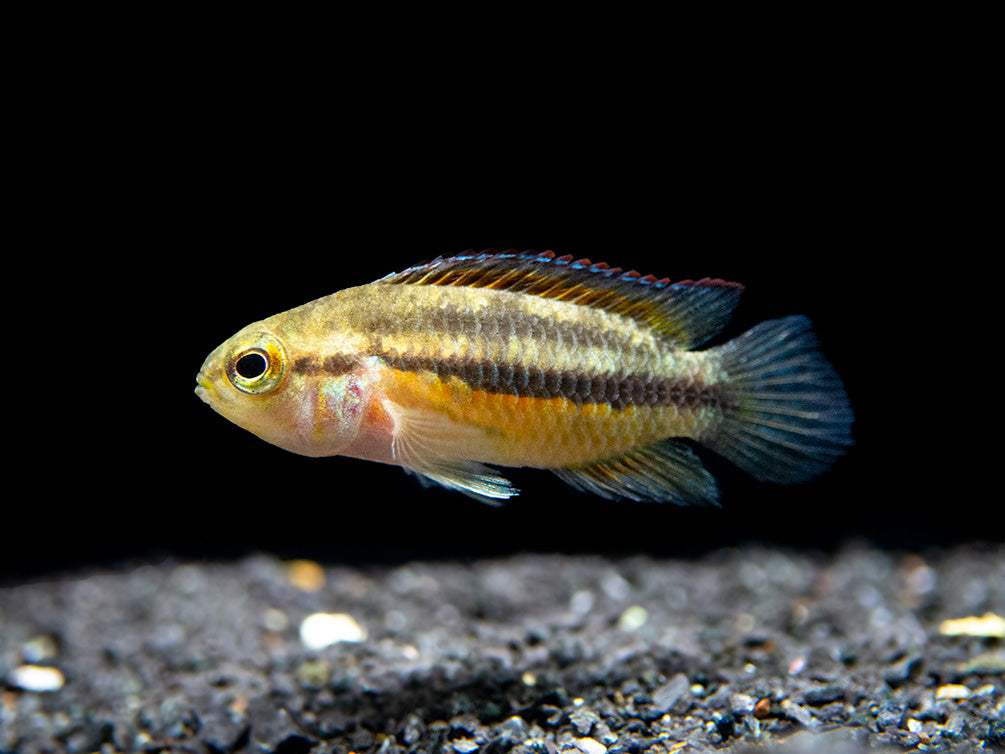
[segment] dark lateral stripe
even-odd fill
[[[436,359],[428,357],[383,354],[382,359],[392,369],[409,372],[430,371],[442,379],[458,378],[475,390],[494,393],[546,399],[565,398],[579,405],[590,403],[606,403],[618,410],[632,405],[652,407],[675,406],[686,410],[721,405],[723,393],[718,385],[706,385],[674,378],[634,374],[590,375],[543,369],[516,364],[497,364],[488,361],[464,360],[456,358]]]
[[[293,373],[309,376],[325,375],[330,376],[339,376],[347,373],[356,368],[358,362],[356,358],[340,354],[326,356],[323,360],[316,356],[309,356],[296,359],[293,363]]]
[[[627,348],[631,340],[630,333],[620,333],[609,328],[602,330],[580,322],[560,321],[550,316],[542,316],[524,312],[488,316],[480,312],[473,312],[451,307],[429,312],[422,317],[410,319],[391,309],[373,307],[360,318],[360,330],[373,336],[396,335],[418,332],[424,335],[454,337],[460,335],[476,336],[492,340],[502,337],[514,337],[520,339],[536,339],[542,343],[559,342],[586,346],[603,343],[607,348],[616,347]]]

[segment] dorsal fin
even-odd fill
[[[470,251],[450,257],[441,257],[387,276],[377,282],[385,284],[439,285],[481,287],[553,298],[600,309],[632,318],[651,327],[666,341],[677,348],[693,348],[719,332],[727,322],[743,289],[742,285],[718,279],[687,280],[675,282],[617,268],[568,255],[557,257],[554,252],[488,250],[481,252]]]

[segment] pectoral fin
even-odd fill
[[[681,441],[665,440],[620,456],[585,466],[566,467],[553,470],[562,480],[576,488],[610,499],[622,497],[641,502],[672,502],[678,504],[718,504],[718,490],[714,478],[705,470],[697,456]]]
[[[405,408],[390,401],[385,401],[384,408],[394,421],[392,441],[392,457],[395,462],[423,480],[454,490],[486,503],[498,505],[500,501],[517,495],[518,491],[504,478],[485,465],[459,456],[465,449],[480,439],[480,429],[457,424],[444,414],[433,411]]]

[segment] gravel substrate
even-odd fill
[[[743,751],[768,745],[769,750],[855,751],[865,749],[967,751],[1005,747],[1005,653],[993,619],[1005,613],[1005,545],[899,555],[851,544],[828,556],[754,547],[724,550],[693,560],[530,555],[471,562],[419,562],[396,566],[351,567],[285,563],[265,555],[223,564],[172,562],[77,574],[0,588],[0,751],[63,751],[486,752],[554,753]],[[302,622],[314,613],[343,614],[314,635]],[[946,625],[944,621],[990,614],[988,621]],[[947,635],[963,629],[987,635]]]

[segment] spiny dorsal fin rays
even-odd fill
[[[449,257],[441,257],[382,278],[378,283],[481,287],[558,299],[611,312],[628,317],[653,328],[660,337],[674,348],[692,349],[716,334],[724,327],[737,303],[743,286],[719,279],[686,280],[673,283],[668,279],[610,267],[604,263],[593,263],[588,259],[575,260],[571,255],[556,257],[554,252],[528,252],[487,250],[483,252],[471,251]]]

